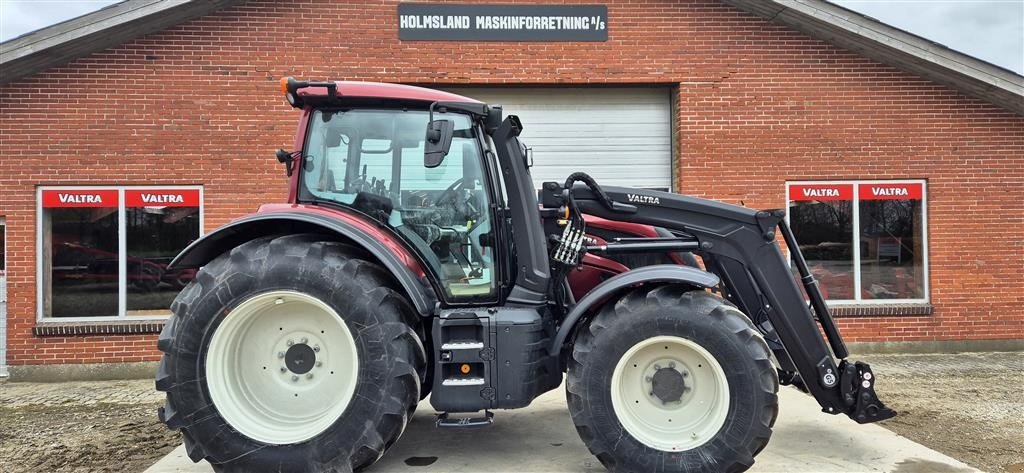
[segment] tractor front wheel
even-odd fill
[[[290,235],[252,240],[219,257],[202,268],[172,305],[173,314],[160,336],[158,346],[164,353],[157,374],[156,387],[167,393],[167,402],[158,414],[165,425],[180,430],[189,456],[194,462],[206,458],[218,472],[269,471],[282,472],[349,471],[373,464],[398,438],[419,401],[425,361],[416,315],[382,268],[360,257],[358,251],[342,243],[326,241],[316,235]]]
[[[607,305],[577,334],[568,371],[567,394],[571,416],[583,441],[608,469],[621,472],[742,472],[752,465],[754,456],[767,444],[777,413],[777,376],[762,336],[738,309],[708,292],[668,285],[638,289]]]

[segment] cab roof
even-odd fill
[[[343,99],[348,98],[390,99],[406,101],[482,103],[475,99],[447,92],[420,87],[400,84],[353,81],[334,81],[336,85],[336,96]],[[311,86],[300,89],[298,95],[306,97],[326,96],[328,92],[326,87]]]

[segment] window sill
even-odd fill
[[[96,335],[141,334],[155,334],[160,332],[165,324],[166,318],[147,320],[121,320],[99,321],[52,321],[38,322],[33,328],[33,335],[38,336],[73,336]]]
[[[873,304],[869,305],[845,304],[829,305],[829,312],[835,317],[839,318],[862,317],[890,317],[913,316],[929,316],[933,314],[935,308],[929,303],[892,303],[890,304]]]

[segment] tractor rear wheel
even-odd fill
[[[399,438],[419,399],[426,357],[418,331],[418,320],[406,299],[394,289],[386,272],[377,265],[360,258],[357,249],[313,235],[292,235],[252,240],[219,257],[201,269],[172,305],[173,314],[160,336],[158,346],[163,353],[155,385],[168,396],[158,415],[169,428],[180,429],[189,457],[195,462],[206,458],[220,472],[264,471],[287,472],[326,471],[352,471],[372,464]]]
[[[571,416],[584,443],[609,470],[623,472],[741,472],[753,465],[753,457],[767,444],[777,413],[777,376],[764,340],[747,318],[735,307],[709,292],[668,285],[654,288],[640,288],[603,307],[588,325],[579,329],[570,359],[566,389]]]

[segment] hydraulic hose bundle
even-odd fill
[[[586,234],[586,228],[585,221],[576,204],[572,194],[572,187],[575,182],[582,182],[586,185],[608,206],[612,202],[592,177],[582,172],[577,172],[568,176],[563,186],[563,194],[565,218],[559,220],[558,224],[564,224],[564,229],[551,255],[551,259],[569,268],[577,265],[582,255],[585,251],[584,238]]]

